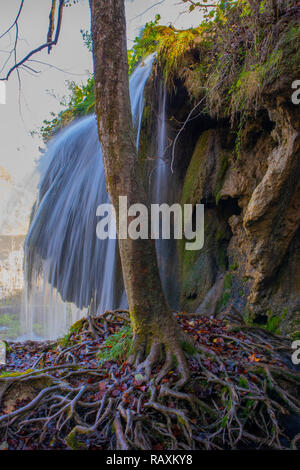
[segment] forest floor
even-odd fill
[[[155,377],[163,366],[159,363],[153,371],[153,379],[148,381],[125,361],[132,341],[127,313],[117,311],[77,322],[63,339],[57,341],[33,342],[7,342],[6,366],[0,366],[0,449],[167,449],[300,448],[300,372],[293,368],[289,341],[259,328],[244,327],[200,315],[176,314],[179,325],[195,341],[195,350],[191,350],[188,359],[191,380],[179,391],[175,386],[179,378],[176,366],[157,384]]]

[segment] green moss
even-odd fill
[[[215,187],[214,192],[216,203],[217,204],[218,204],[221,197],[221,191],[224,181],[225,176],[230,164],[229,159],[229,154],[226,152],[221,152],[220,155],[218,163],[218,169],[216,183]]]
[[[280,329],[279,328],[282,322],[286,316],[288,312],[288,308],[286,307],[283,311],[282,315],[277,315],[273,314],[270,310],[267,311],[268,319],[266,327],[265,325],[266,330],[270,331],[270,332],[279,334],[280,333]]]
[[[238,76],[230,91],[231,98],[230,107],[233,113],[241,112],[241,103],[244,108],[248,108],[257,98],[261,93],[265,85],[274,81],[278,76],[280,72],[280,66],[283,55],[283,50],[276,50],[271,53],[265,62],[261,63],[245,64],[242,70]],[[241,125],[239,130],[241,131],[243,125]]]
[[[178,32],[173,31],[169,28],[162,30],[160,36],[157,47],[158,53],[158,62],[162,65],[166,81],[171,85],[173,85],[173,79],[177,72],[183,67],[188,64],[188,60],[187,53],[196,46],[196,43],[200,35],[204,32],[205,28],[201,26],[197,28],[193,28]],[[202,72],[206,69],[203,63],[202,66],[198,68],[197,73]],[[202,44],[203,48],[209,47],[208,42],[203,39]]]
[[[299,24],[294,24],[296,25],[291,25],[283,35],[280,42],[280,46],[283,51],[283,63],[281,69],[281,74],[293,74],[296,72],[298,75],[300,60],[300,28]]]
[[[280,28],[275,27],[277,19],[270,14],[274,7],[272,0],[261,1],[259,10],[254,14],[246,0],[229,0],[221,3],[207,13],[203,12],[202,21],[198,27],[181,31],[177,31],[170,27],[160,25],[160,16],[156,15],[155,19],[147,23],[135,41],[132,49],[128,51],[129,73],[133,72],[139,63],[149,54],[157,52],[157,63],[163,72],[166,81],[176,94],[176,77],[184,82],[192,101],[199,101],[200,97],[205,98],[201,108],[203,113],[230,118],[232,123],[245,112],[251,112],[259,107],[263,89],[283,76],[298,73],[300,61],[300,29],[296,18],[291,17],[287,22],[280,24]],[[86,84],[69,83],[71,96],[62,100],[63,111],[56,115],[52,113],[50,120],[44,122],[42,133],[46,141],[56,131],[70,122],[75,118],[93,111],[95,102],[92,76]],[[86,46],[91,49],[91,33],[84,32],[83,37]],[[287,1],[282,10],[282,18],[289,7]],[[237,139],[237,148],[241,143],[239,133]],[[232,48],[228,54],[228,44],[232,44]],[[216,199],[219,190],[215,192]]]
[[[286,307],[281,315],[279,314],[274,314],[271,310],[267,310],[266,312],[267,318],[267,323],[264,325],[259,324],[255,322],[255,315],[253,318],[253,313],[249,315],[248,314],[247,321],[248,323],[260,328],[264,329],[272,333],[276,334],[280,334],[280,327],[288,312],[288,307]]]
[[[229,273],[226,273],[224,280],[224,290],[230,290],[232,285],[232,274],[228,272]]]
[[[294,331],[291,335],[291,337],[292,341],[299,340],[300,340],[300,331]]]
[[[81,330],[85,321],[86,321],[84,317],[83,319],[79,320],[73,324],[70,328],[69,332],[70,334],[75,333],[79,333]]]
[[[224,307],[226,306],[231,296],[232,280],[232,274],[229,272],[227,272],[224,278],[224,282],[223,293],[221,298],[218,303],[217,307],[217,311],[219,311]]]
[[[266,326],[266,330],[271,331],[269,332],[277,333],[279,332],[279,328],[281,321],[280,317],[276,316],[272,316],[274,317],[269,318]]]
[[[229,266],[229,270],[232,271],[233,271],[237,270],[238,266],[238,264],[235,260],[235,262]]]
[[[255,13],[250,9],[248,1],[232,1],[226,3],[226,7],[217,6],[211,17],[206,17],[204,22],[195,30],[190,30],[177,34],[173,33],[160,40],[158,44],[159,58],[163,66],[162,55],[165,61],[165,74],[172,77],[176,74],[183,80],[191,97],[195,100],[205,97],[206,99],[202,106],[203,113],[208,113],[214,116],[230,117],[232,123],[243,114],[257,110],[261,104],[264,89],[279,80],[280,76],[293,75],[299,70],[300,60],[300,29],[295,17],[281,26],[280,31],[270,21],[269,12],[273,10],[272,0],[261,2],[259,11]],[[242,124],[237,135],[237,156],[241,145],[241,136]],[[238,44],[236,35],[237,27],[241,33],[241,40]],[[226,48],[230,42],[234,45],[229,54]],[[193,55],[199,58],[193,61]],[[284,6],[288,11],[288,5]]]
[[[193,344],[186,342],[182,342],[181,345],[182,349],[189,355],[192,356],[196,354],[197,352],[197,350]]]
[[[226,415],[225,415],[222,420],[221,422],[221,426],[223,429],[226,428],[228,420],[228,416]]]
[[[242,376],[240,376],[239,381],[240,385],[245,388],[249,388],[249,386],[248,382],[246,378]]]
[[[126,360],[131,348],[132,342],[132,331],[131,327],[122,327],[118,332],[113,335],[109,336],[103,343],[100,348],[98,355],[99,360],[101,365],[108,361],[122,361]]]
[[[206,163],[207,153],[207,147],[211,131],[204,131],[201,135],[197,143],[188,168],[185,178],[182,192],[181,203],[183,205],[189,203],[194,204],[198,202],[199,203],[202,197],[202,189],[203,182],[205,178],[205,169],[204,167]]]
[[[202,187],[205,176],[205,168],[207,153],[208,142],[212,131],[205,131],[199,138],[192,156],[185,178],[183,186],[181,201],[182,206],[185,204],[192,204],[194,205],[200,202],[202,198]],[[201,271],[203,268],[201,254],[196,250],[186,250],[185,247],[186,240],[183,238],[182,240],[178,240],[178,252],[181,268],[181,277],[183,281],[182,291],[186,292],[193,288],[197,280],[201,279]],[[205,244],[209,243],[209,237],[211,237],[214,232],[213,228],[214,220],[211,220],[205,217],[204,225],[205,239]]]
[[[246,402],[245,409],[244,407],[243,413],[246,419],[248,419],[248,418],[255,407],[257,403],[255,400],[249,399]]]
[[[79,320],[72,325],[71,326],[67,334],[65,335],[61,338],[59,338],[58,343],[63,347],[67,347],[70,343],[71,338],[72,334],[79,334],[86,320],[87,319],[83,318]]]
[[[20,372],[16,372],[2,371],[0,377],[16,377],[23,376],[29,374],[33,372],[37,372],[36,370],[32,369],[27,369],[26,371]]]
[[[76,431],[77,430],[72,430],[68,435],[66,439],[66,442],[70,449],[75,450],[85,449],[85,448],[84,444],[80,443],[77,438]]]
[[[64,348],[65,348],[69,345],[70,341],[71,334],[69,333],[67,334],[61,338],[58,339],[58,344],[62,346]]]

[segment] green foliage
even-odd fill
[[[215,8],[202,9],[205,3],[186,0],[191,11],[201,7],[203,20],[199,26],[184,31],[160,25],[160,18],[158,14],[153,21],[147,23],[135,40],[132,49],[128,51],[129,73],[133,72],[138,64],[150,53],[157,52],[157,64],[161,69],[170,89],[176,90],[175,82],[178,77],[184,83],[192,101],[198,101],[203,98],[202,112],[215,117],[229,118],[236,129],[236,140],[235,151],[237,158],[241,150],[244,124],[248,113],[258,110],[264,89],[286,73],[296,73],[300,64],[300,28],[294,15],[288,16],[288,9],[293,4],[289,1],[284,5],[272,0],[255,1],[241,0],[221,0]],[[94,111],[94,102],[93,77],[87,83],[78,85],[73,82],[69,83],[70,96],[61,102],[63,109],[57,116],[52,114],[52,119],[45,121],[41,131],[43,137],[46,142],[53,134],[76,118]],[[287,20],[279,29],[275,27],[278,17],[278,7],[281,11],[281,15],[287,14]],[[90,32],[82,31],[83,40],[88,49],[92,48]],[[218,188],[215,194],[217,201],[221,196]]]
[[[278,329],[280,325],[281,321],[281,318],[278,316],[275,315],[271,317],[268,320],[266,327],[267,330],[274,333],[278,333],[279,332]]]
[[[127,357],[130,351],[132,342],[132,332],[131,327],[124,326],[116,333],[108,337],[103,343],[100,348],[98,356],[101,365],[108,361],[124,361]]]
[[[84,116],[94,111],[95,100],[94,93],[94,77],[88,79],[87,83],[79,85],[72,81],[68,83],[68,88],[71,93],[69,98],[64,98],[60,103],[63,109],[56,117],[54,113],[51,113],[53,120],[44,120],[44,124],[41,129],[41,134],[45,142],[48,141],[57,131],[71,123],[76,118]]]
[[[155,20],[147,23],[141,32],[139,36],[135,38],[134,44],[132,48],[128,51],[128,55],[129,75],[133,72],[137,66],[144,58],[150,54],[156,52],[161,32],[165,27],[159,27],[158,24],[160,20],[160,15],[156,15]]]
[[[163,70],[165,78],[169,84],[173,84],[175,74],[182,68],[186,68],[191,61],[187,54],[195,47],[197,41],[204,28],[200,27],[198,28],[191,29],[184,31],[175,31],[170,28],[165,28],[164,31],[159,40],[158,47],[158,60]]]
[[[244,388],[247,388],[248,390],[249,386],[247,379],[243,376],[240,376],[239,381],[240,385]]]
[[[231,97],[230,106],[232,114],[235,114],[241,110],[241,102],[245,108],[247,108],[257,101],[262,89],[266,83],[275,80],[280,72],[280,64],[282,59],[283,51],[281,50],[276,50],[270,54],[270,56],[263,63],[255,63],[250,65],[246,63],[229,91]],[[243,119],[239,127],[239,131],[243,125]]]
[[[146,23],[139,36],[135,38],[134,45],[128,52],[129,75],[133,72],[139,63],[141,63],[148,55],[157,51],[158,55],[158,62],[162,67],[166,78],[171,84],[171,80],[177,70],[183,65],[184,61],[185,53],[195,46],[195,42],[203,28],[192,29],[178,32],[169,27],[159,25],[160,15],[156,15],[155,20]],[[68,83],[70,95],[64,98],[60,103],[63,109],[56,115],[51,112],[51,119],[45,120],[40,131],[45,143],[57,132],[75,119],[90,113],[94,111],[95,100],[94,91],[94,80],[91,76],[86,84],[77,84],[73,81]],[[81,30],[82,37],[85,45],[91,52],[92,48],[92,41],[90,32]]]
[[[250,399],[249,398],[246,402],[246,405],[244,411],[243,409],[243,413],[246,419],[248,419],[252,411],[255,409],[256,403],[254,400]]]
[[[56,116],[55,113],[51,113],[51,119],[43,121],[43,125],[40,130],[41,135],[45,142],[46,142],[57,132],[71,123],[74,119],[93,113],[95,105],[94,84],[94,78],[90,77],[86,83],[77,84],[73,81],[67,82],[69,92],[69,96],[63,98],[60,102],[62,109]],[[92,43],[91,34],[87,31],[81,30],[83,41],[87,48],[92,52]]]
[[[295,74],[300,65],[300,28],[294,15],[289,13],[289,8],[293,6],[292,2],[281,3],[270,0],[248,2],[248,0],[232,0],[220,3],[215,9],[204,14],[204,20],[197,29],[184,32],[175,32],[168,37],[159,40],[158,59],[163,65],[167,80],[176,76],[183,80],[192,99],[197,101],[205,97],[202,107],[203,113],[208,113],[214,117],[229,117],[237,129],[235,154],[239,156],[242,140],[242,133],[247,113],[259,110],[262,95],[265,89],[276,82],[281,76]],[[273,26],[285,15],[288,18],[285,23],[281,23],[279,28]],[[204,3],[192,2],[192,10]],[[181,47],[183,38],[184,47]],[[216,196],[220,197],[217,190]]]
[[[228,420],[228,416],[226,415],[225,415],[222,420],[221,422],[221,426],[224,430],[226,428]]]
[[[90,52],[92,52],[92,37],[90,32],[86,30],[81,30],[80,33],[81,31],[82,38],[85,45]]]
[[[94,77],[90,77],[86,83],[77,84],[73,81],[68,82],[69,96],[63,98],[60,102],[62,109],[58,114],[51,113],[51,119],[44,120],[43,125],[40,130],[42,138],[46,142],[57,132],[71,123],[75,119],[89,114],[94,112],[95,106],[94,81]],[[161,33],[161,29],[169,29],[157,26],[161,16],[157,15],[155,20],[146,24],[139,37],[136,38],[132,49],[128,51],[129,73],[130,75],[139,63],[148,55],[157,49],[158,39]],[[92,48],[92,41],[90,32],[81,30],[82,37],[85,45],[91,52]]]
[[[282,322],[286,316],[288,311],[286,307],[283,311],[282,315],[273,315],[271,311],[269,310],[267,311],[268,319],[265,329],[273,333],[277,334],[281,333],[279,328]]]
[[[64,337],[58,339],[58,344],[62,346],[64,348],[65,348],[69,345],[70,341],[70,335],[71,337],[70,333],[67,334],[63,336]]]
[[[179,68],[185,53],[195,45],[195,40],[199,35],[201,28],[195,28],[186,30],[178,31],[171,27],[159,25],[160,15],[156,15],[154,21],[148,22],[142,30],[139,36],[135,38],[134,44],[131,50],[128,51],[129,69],[129,74],[131,74],[140,62],[151,53],[157,52],[158,56],[158,61],[162,66],[166,78],[170,79],[170,75],[174,73]]]

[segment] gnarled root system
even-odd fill
[[[106,312],[102,317],[92,317],[82,322],[79,341],[56,352],[55,360],[52,365],[34,369],[25,374],[0,376],[0,395],[2,410],[0,417],[0,442],[6,442],[9,448],[20,449],[81,449],[180,449],[299,448],[300,435],[286,436],[280,422],[280,417],[289,413],[300,414],[299,386],[300,373],[286,365],[290,353],[288,342],[282,338],[272,336],[259,329],[237,332],[221,322],[196,316],[191,319],[178,314],[178,323],[186,333],[195,340],[193,349],[164,348],[155,341],[145,360],[135,363],[110,361],[98,367],[79,360],[78,350],[90,347],[97,335],[102,340],[110,334],[110,326],[118,322],[128,322],[127,311]],[[33,390],[32,394],[16,405],[13,410],[7,410],[7,401],[15,387],[29,387]]]

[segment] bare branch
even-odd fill
[[[77,73],[72,71],[66,70],[47,62],[35,59],[30,59],[29,58],[28,63],[34,63],[43,65],[56,70],[63,73],[74,76],[86,76],[86,73]],[[39,70],[38,72],[40,72]],[[24,65],[23,66],[24,68]]]
[[[35,54],[47,48],[48,48],[48,53],[50,53],[52,46],[57,44],[59,38],[61,27],[64,4],[64,0],[59,0],[58,10],[58,14],[55,35],[53,39],[54,27],[54,20],[56,8],[56,0],[52,0],[51,8],[49,16],[49,26],[47,36],[47,41],[31,51],[21,59],[22,60],[17,61],[17,56],[16,52],[17,48],[18,36],[18,20],[20,16],[23,6],[25,0],[22,0],[17,16],[14,22],[6,31],[0,38],[7,34],[14,26],[16,30],[14,47],[11,52],[5,64],[5,66],[13,52],[14,56],[14,60],[15,62],[8,72],[5,78],[1,78],[0,80],[4,81],[8,80],[12,72],[16,70],[22,66]]]
[[[0,39],[10,32],[17,24],[24,4],[24,0],[21,0],[21,3],[18,12],[14,21],[12,24],[5,32],[0,35]]]
[[[142,16],[149,11],[155,7],[165,2],[165,0],[161,0],[157,2],[149,7],[141,13],[130,19],[129,21],[132,21]]]

